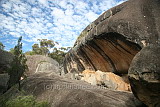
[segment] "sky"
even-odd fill
[[[72,47],[77,38],[86,26],[95,20],[100,15],[104,12],[112,7],[117,5],[127,0],[0,0],[0,42],[2,42],[5,46],[5,50],[9,50],[9,49],[14,47],[17,43],[18,38],[22,35],[23,51],[30,51],[34,43],[38,43],[37,39],[49,39],[59,43],[56,47]]]

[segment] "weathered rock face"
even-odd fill
[[[127,74],[130,64],[133,58],[141,48],[150,44],[155,44],[159,43],[160,27],[160,11],[159,13],[160,7],[160,2],[157,0],[131,0],[112,8],[105,12],[97,19],[85,28],[77,40],[74,46],[68,53],[65,58],[64,64],[65,72],[70,72],[73,68],[80,72],[86,69],[95,70],[93,71],[100,70],[106,72],[113,72],[117,74]]]
[[[12,62],[14,56],[10,53],[6,51],[0,49],[0,95],[4,93],[2,92],[5,92],[7,89],[7,83],[9,79],[9,77],[7,73],[6,73],[8,68],[10,67],[10,63]]]
[[[10,53],[6,51],[0,49],[0,74],[5,72],[8,67],[9,67],[11,62],[12,62],[14,56]]]
[[[4,93],[7,89],[8,88],[7,83],[9,79],[9,75],[7,74],[0,74],[0,95]]]
[[[26,73],[29,75],[34,74],[34,73],[45,72],[52,72],[59,73],[59,66],[58,62],[49,57],[44,56],[40,55],[33,55],[29,56],[25,56],[27,57],[27,63],[29,70],[30,71]]]
[[[133,92],[136,96],[138,98],[150,107],[160,107],[160,58],[160,46],[152,45],[151,45],[142,49],[134,58],[131,64],[131,66],[129,70],[129,77]]]
[[[66,56],[66,58],[64,66],[66,70],[66,72],[69,72],[73,70],[71,69],[77,69],[77,71],[82,71],[86,69],[95,70],[93,71],[100,70],[106,72],[113,72],[119,74],[127,74],[130,63],[135,55],[140,49],[141,48],[137,45],[133,43],[127,41],[122,37],[124,36],[115,33],[113,34],[110,33],[90,41],[83,46],[79,47],[80,48],[74,47]]]
[[[129,83],[126,82],[128,81],[126,81],[121,77],[110,72],[105,72],[99,71],[99,70],[95,72],[95,71],[86,70],[82,72],[83,77],[80,79],[83,80],[93,85],[97,85],[106,87],[107,88],[112,90],[123,91],[131,91]]]
[[[93,86],[85,82],[79,81],[74,80],[74,81],[69,79],[63,78],[57,75],[46,73],[37,73],[27,78],[27,80],[23,81],[22,85],[22,89],[28,93],[28,94],[32,94],[37,97],[37,100],[48,101],[51,105],[53,107],[99,107],[97,106],[104,107],[141,107],[142,105],[139,101],[135,99],[135,98],[131,93],[114,91],[108,90],[95,86]]]

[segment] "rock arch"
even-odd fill
[[[159,7],[160,3],[158,0],[151,1],[153,0],[130,0],[121,4],[106,11],[93,22],[86,27],[81,33],[74,45],[73,47],[68,53],[65,58],[64,63],[65,73],[70,72],[71,68],[75,68],[80,72],[87,68],[88,69],[96,70],[99,69],[103,71],[111,71],[115,73],[127,73],[128,68],[132,59],[140,49],[151,44],[159,44],[160,26],[160,5]],[[110,49],[108,48],[112,46],[113,47],[109,50]],[[112,53],[111,55],[111,51],[116,51]],[[125,52],[119,52],[120,50]],[[127,56],[129,57],[127,60]],[[103,46],[106,45],[105,47]],[[120,62],[115,62],[118,61]]]
[[[69,54],[67,54],[65,62],[66,64],[66,72],[69,72],[76,68],[80,72],[86,69],[96,70],[100,70],[104,72],[113,72],[117,74],[127,74],[129,66],[132,60],[135,55],[141,48],[139,45],[129,41],[122,35],[118,33],[115,33],[111,32],[109,33],[105,33],[100,35],[89,41],[82,46],[77,49],[72,49]]]

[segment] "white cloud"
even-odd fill
[[[117,2],[114,0],[107,0],[109,1],[104,1],[100,3],[99,8],[101,11],[106,11],[106,9],[108,9],[112,7],[113,7],[113,4],[114,6]]]
[[[64,18],[65,15],[63,10],[58,8],[54,8],[51,14],[52,15],[53,15],[55,19],[57,19],[62,18],[60,19]]]
[[[70,9],[66,9],[65,11],[65,15],[70,16],[72,16],[74,14],[74,10],[69,8]]]
[[[2,4],[2,8],[3,7],[5,12],[7,12],[11,11],[12,7],[12,4],[8,2],[4,4]]]
[[[94,21],[99,15],[96,14],[92,11],[90,11],[85,15],[86,17],[89,21],[90,22]]]
[[[74,9],[75,9],[75,12],[82,15],[87,13],[88,11],[87,7],[88,8],[89,7],[88,4],[85,3],[81,1],[77,2]]]
[[[124,2],[129,1],[127,0],[118,0],[117,6],[118,5]]]
[[[15,32],[11,32],[9,33],[15,37],[20,37],[21,35],[19,33]]]
[[[48,23],[45,25],[49,28],[53,26],[53,24],[52,23]]]
[[[15,37],[23,36],[23,41],[25,41],[31,45],[24,45],[27,46],[31,46],[33,42],[37,42],[37,39],[43,39],[41,38],[51,39],[59,42],[59,46],[72,46],[74,43],[77,37],[80,33],[86,26],[97,18],[100,14],[119,3],[123,1],[118,2],[115,0],[100,0],[102,1],[94,0],[90,1],[90,0],[40,0],[26,0],[28,1],[20,0],[8,0],[10,1],[5,1],[1,4],[3,12],[0,12],[0,31],[2,31],[2,35],[8,36],[9,39],[11,35],[15,40],[14,36]]]
[[[66,9],[67,4],[66,0],[63,0],[58,3],[60,7]]]
[[[46,0],[38,0],[42,5],[47,6],[48,6],[48,1]]]
[[[13,4],[13,6],[14,10],[18,12],[21,11],[25,11],[27,9],[21,5],[17,4]]]
[[[0,22],[1,24],[3,20],[4,21],[6,18],[7,17],[3,14],[0,14]]]

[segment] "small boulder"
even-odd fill
[[[96,78],[95,71],[88,70],[84,70],[82,73],[83,77],[80,79],[83,80],[91,84],[92,85],[97,85],[98,83]]]
[[[128,91],[132,90],[130,88],[130,84],[126,82],[125,82],[123,78],[113,73],[109,72],[103,72],[99,70],[95,71],[97,72],[89,70],[84,70],[82,73],[83,77],[80,79],[83,80],[93,85],[98,85],[107,87],[108,89],[120,91]]]

